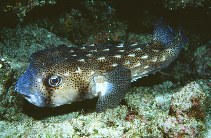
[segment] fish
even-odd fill
[[[48,49],[41,50],[34,53],[30,56],[29,64],[25,71],[18,79],[15,85],[15,91],[23,95],[26,100],[39,107],[54,107],[66,104],[70,104],[76,101],[81,101],[85,99],[90,99],[98,97],[98,100],[96,104],[96,112],[104,112],[105,110],[117,107],[125,96],[127,91],[130,87],[132,82],[150,74],[155,73],[166,67],[177,58],[181,50],[187,43],[187,37],[181,32],[183,31],[176,32],[161,20],[155,24],[155,27],[153,33],[153,38],[150,43],[144,44],[138,44],[136,43],[128,45],[124,44],[112,45],[93,45],[70,47],[63,45]]]

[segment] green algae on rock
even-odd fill
[[[166,7],[170,10],[174,10],[183,9],[190,7],[194,8],[197,7],[202,7],[211,4],[209,1],[203,0],[176,0],[178,1],[172,0],[165,0],[165,2],[163,3],[165,6]]]
[[[48,5],[52,5],[56,3],[56,1],[54,0],[26,0],[22,1],[20,0],[12,1],[10,0],[6,1],[0,0],[1,4],[0,9],[7,13],[11,14],[15,14],[19,19],[21,21],[23,21],[25,16],[26,16],[26,14],[36,7],[40,7]]]
[[[194,82],[192,82],[181,89],[180,92],[178,92],[172,95],[170,111],[169,112],[170,115],[174,116],[179,117],[185,114],[186,115],[189,117],[193,117],[198,119],[202,119],[202,121],[205,117],[205,106],[206,94],[202,89],[198,83]]]
[[[126,98],[128,106],[132,108],[142,119],[144,126],[142,127],[142,131],[145,132],[145,136],[149,137],[153,137],[160,136],[154,134],[157,130],[161,135],[161,137],[167,136],[165,137],[178,137],[182,136],[193,137],[198,137],[203,135],[203,131],[205,130],[205,126],[203,122],[206,116],[205,113],[198,121],[198,116],[191,115],[191,116],[186,115],[184,110],[182,106],[178,106],[178,110],[177,115],[170,112],[172,105],[182,105],[189,108],[191,111],[191,106],[188,105],[188,103],[192,104],[192,103],[190,97],[189,93],[194,89],[192,96],[193,95],[198,94],[200,97],[199,101],[201,102],[200,107],[204,114],[205,112],[206,107],[205,100],[207,96],[197,82],[193,82],[182,88],[182,89],[175,86],[168,82],[167,82],[162,85],[159,85],[153,88],[141,88],[133,89],[127,94]],[[183,97],[178,96],[176,101],[171,99],[177,95],[183,95]],[[199,90],[196,88],[200,88]]]
[[[113,20],[114,14],[118,13],[119,8],[112,8],[112,3],[106,4],[99,1],[92,0],[81,3],[87,8],[85,12],[80,9],[70,9],[71,12],[64,11],[62,16],[58,17],[53,17],[52,23],[46,18],[39,19],[28,14],[35,9],[39,11],[47,6],[50,10],[57,3],[37,3],[43,0],[32,0],[36,3],[23,2],[19,0],[15,2],[11,1],[6,1],[1,6],[6,14],[2,19],[7,20],[10,14],[16,15],[19,21],[23,21],[24,24],[18,29],[2,29],[0,40],[0,63],[2,66],[0,69],[0,101],[0,137],[86,137],[101,137],[105,136],[110,137],[171,137],[175,136],[192,137],[202,137],[209,138],[211,134],[211,110],[210,106],[211,96],[211,80],[205,80],[204,78],[210,79],[210,67],[209,48],[210,30],[209,26],[210,22],[210,9],[205,9],[210,7],[210,2],[202,0],[193,1],[193,0],[180,1],[166,0],[161,2],[156,2],[153,8],[149,7],[145,9],[140,9],[141,5],[137,5],[135,10],[133,6],[127,10],[124,8],[121,13],[123,15],[133,16],[130,11],[135,11],[135,19],[140,16],[141,20],[131,20],[132,18],[123,17],[121,21],[116,22]],[[34,110],[23,107],[24,103],[23,98],[14,94],[14,85],[17,75],[18,77],[26,66],[28,57],[35,51],[49,47],[54,43],[59,44],[63,43],[64,39],[53,39],[58,36],[67,38],[77,44],[85,44],[100,43],[115,42],[113,43],[125,42],[124,38],[126,38],[129,32],[128,42],[140,42],[139,39],[146,41],[152,36],[147,36],[146,28],[151,29],[154,19],[162,16],[167,16],[168,20],[174,21],[180,19],[175,25],[181,24],[182,28],[189,28],[192,30],[185,30],[185,34],[187,34],[191,43],[181,55],[181,58],[174,62],[171,67],[162,72],[161,76],[166,83],[152,87],[151,83],[160,78],[160,75],[150,78],[150,87],[132,88],[125,98],[128,101],[114,109],[98,114],[86,110],[82,111],[78,109],[74,111],[62,113],[59,110],[53,111],[61,114],[48,114],[42,110],[38,113],[46,115],[40,119],[33,117]],[[197,94],[202,95],[201,100],[199,96],[200,105],[203,115],[197,114],[188,114],[192,109],[185,108],[185,112],[180,112],[180,106],[183,110],[186,106],[180,101],[181,89],[185,90],[186,95],[193,85],[199,87],[200,91],[194,90]],[[190,105],[194,103],[199,104],[198,100],[186,100],[181,96],[181,100]],[[171,117],[169,114],[170,107],[177,104],[182,105],[175,108],[177,112],[172,112]],[[133,22],[135,32],[144,33],[140,35],[131,33],[131,27],[128,22]],[[23,19],[32,18],[30,25]],[[160,12],[153,12],[156,6]],[[177,100],[171,99],[174,93]],[[32,114],[28,114],[22,110],[27,110]],[[144,24],[140,29],[137,24]],[[163,7],[167,9],[162,13]],[[204,80],[194,81],[199,78]],[[12,18],[11,22],[17,22]],[[100,8],[96,9],[100,3]],[[102,11],[107,9],[107,13]],[[168,79],[175,82],[166,81]],[[181,88],[181,84],[186,85]],[[204,31],[209,32],[205,35]],[[162,8],[158,7],[161,4]],[[143,12],[145,13],[142,19]],[[206,28],[203,30],[199,29]],[[16,5],[18,3],[22,4]]]
[[[205,78],[209,78],[209,76],[211,76],[211,49],[209,46],[211,43],[211,41],[206,44],[206,45],[198,47],[194,53],[195,65],[196,72],[198,76]]]

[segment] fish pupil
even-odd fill
[[[59,86],[61,83],[61,78],[57,76],[53,76],[49,79],[48,83],[49,81],[49,85],[55,87],[55,86]]]
[[[52,82],[52,83],[56,84],[54,83],[58,83],[59,80],[57,79],[59,78],[56,78],[51,80]]]

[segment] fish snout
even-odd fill
[[[31,103],[37,106],[42,107],[46,105],[45,103],[46,99],[39,91],[39,89],[35,87],[35,82],[34,78],[36,78],[36,72],[29,66],[26,70],[18,79],[15,85],[15,91],[19,93],[24,96],[25,99]]]

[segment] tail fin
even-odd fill
[[[186,38],[181,30],[180,28],[179,33],[176,33],[171,27],[166,24],[163,18],[162,18],[156,23],[154,31],[154,40],[156,40],[160,42],[165,46],[169,46],[168,43],[175,41],[176,37],[178,39],[177,43],[177,47],[180,48],[182,48],[187,42],[187,36]]]
[[[162,18],[155,24],[154,33],[154,39],[164,44],[164,45],[170,42],[174,39],[176,35],[174,31],[170,26],[166,25],[163,18]]]

